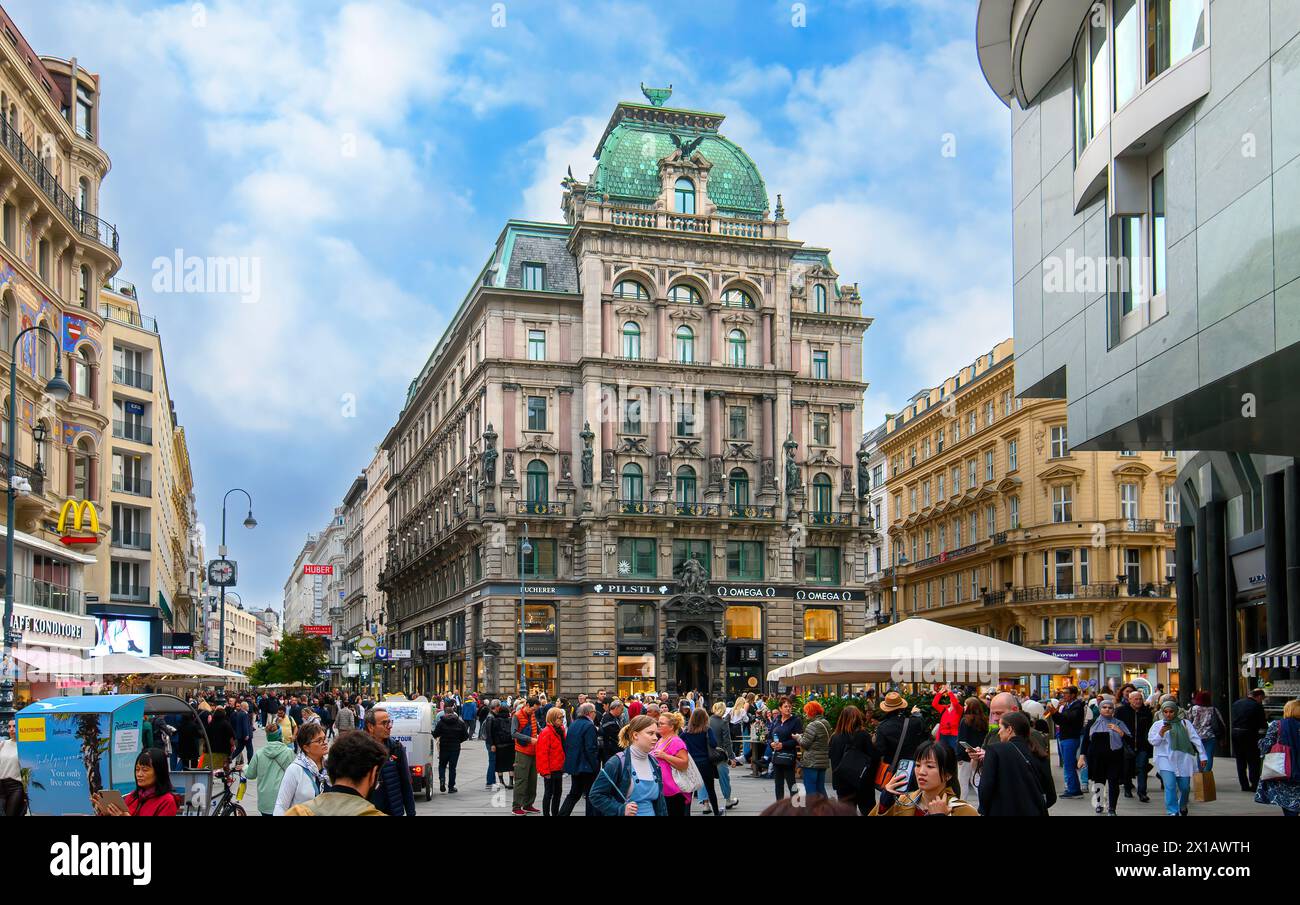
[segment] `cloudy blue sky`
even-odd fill
[[[560,181],[569,165],[581,179],[592,170],[594,145],[618,100],[639,100],[638,83],[675,86],[671,105],[725,113],[722,130],[754,157],[772,195],[783,194],[793,237],[828,247],[843,280],[859,283],[872,326],[864,343],[867,423],[876,423],[922,386],[934,384],[1011,333],[1009,113],[984,85],[973,46],[976,0],[545,2],[402,3],[397,0],[140,3],[87,0],[6,0],[5,7],[38,53],[73,58],[102,77],[101,142],[113,159],[100,211],[120,228],[125,277],[140,286],[144,309],[159,319],[172,394],[189,439],[201,511],[214,553],[223,492],[236,484],[253,491],[260,526],[251,534],[232,522],[231,557],[240,560],[244,601],[280,606],[282,586],[305,534],[320,529],[399,411],[405,388],[440,335],[507,217],[559,220]],[[229,295],[154,293],[152,261],[177,251],[200,256],[254,255],[260,262],[260,298],[251,304]]]

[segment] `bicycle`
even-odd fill
[[[247,816],[246,812],[240,803],[246,791],[247,780],[238,768],[215,771],[214,776],[222,782],[223,789],[220,795],[214,800],[211,811],[209,816]],[[238,789],[233,794],[231,788],[233,779],[232,774],[237,774],[239,778]]]

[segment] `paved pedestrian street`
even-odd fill
[[[485,789],[487,754],[480,740],[474,739],[463,746],[458,766],[457,793],[441,793],[435,788],[431,802],[417,795],[416,806],[417,816],[512,815],[512,792],[500,787],[492,791]],[[1280,809],[1255,804],[1252,794],[1241,792],[1237,783],[1235,761],[1216,757],[1214,771],[1219,800],[1209,803],[1192,802],[1190,816],[1280,816]],[[729,815],[757,815],[775,800],[773,780],[766,778],[753,778],[748,769],[733,768],[732,773],[733,795],[740,803]],[[1163,816],[1163,797],[1154,770],[1149,776],[1149,803],[1121,797],[1118,808],[1119,816]],[[1050,810],[1053,816],[1097,816],[1093,810],[1091,796],[1059,802]],[[243,801],[251,816],[256,814],[256,780],[250,780]],[[1063,786],[1059,765],[1054,756],[1053,769],[1059,795]],[[255,744],[258,748],[266,741],[263,731],[258,729]],[[692,814],[704,814],[708,807],[697,804],[692,807]],[[539,776],[536,807],[541,808],[542,783]],[[584,805],[578,804],[574,816],[584,814]]]

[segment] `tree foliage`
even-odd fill
[[[315,684],[320,680],[319,671],[327,666],[327,658],[324,643],[320,638],[298,634],[284,633],[277,649],[270,649],[248,668],[246,675],[251,685],[261,685],[300,682]]]

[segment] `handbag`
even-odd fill
[[[866,753],[856,748],[850,748],[844,752],[832,775],[832,782],[834,787],[856,792],[861,789],[870,770],[870,760]]]
[[[682,793],[689,796],[704,785],[703,777],[693,759],[688,754],[686,771],[670,767],[674,782]]]
[[[904,720],[898,743],[893,757],[889,763],[882,762],[878,765],[875,776],[875,786],[883,792],[888,784],[893,778],[901,754],[901,750],[907,736],[907,730],[911,718],[907,716]]]
[[[730,760],[730,755],[727,751],[720,747],[712,747],[709,752],[709,762],[712,764],[719,764]]]
[[[1273,745],[1263,758],[1261,768],[1260,781],[1281,780],[1289,779],[1291,774],[1290,749],[1279,742]]]

